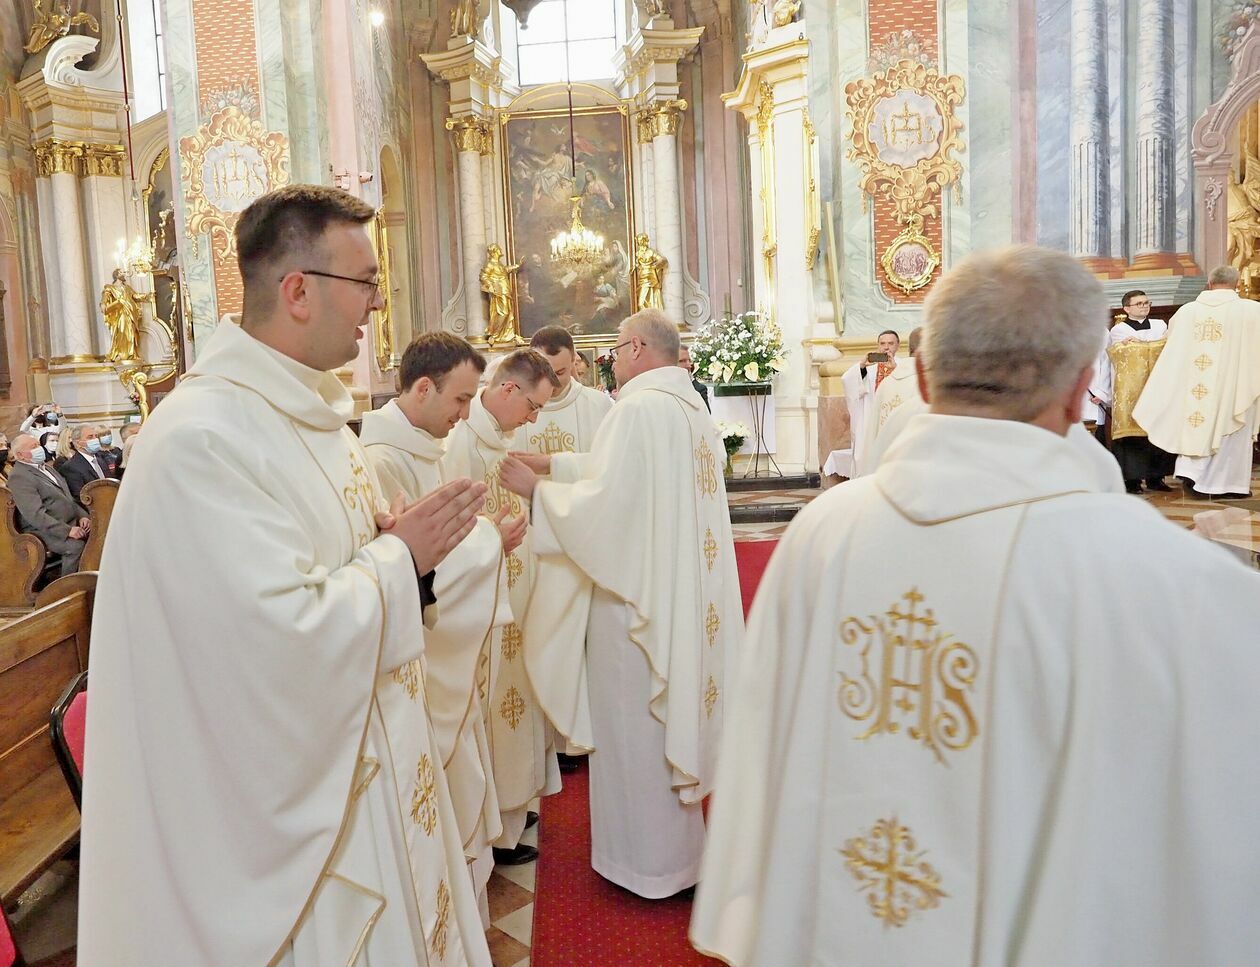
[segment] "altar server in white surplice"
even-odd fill
[[[426,612],[425,688],[466,856],[474,862],[474,882],[481,896],[493,867],[491,849],[502,830],[481,703],[489,685],[491,631],[512,621],[502,557],[516,549],[526,531],[525,515],[506,520],[507,507],[500,507],[497,522],[482,518],[472,533],[438,566],[433,589],[441,605]],[[442,463],[444,439],[461,419],[466,418],[486,362],[468,342],[448,332],[420,334],[405,350],[399,368],[401,394],[379,410],[364,415],[360,439],[387,495],[401,492],[408,501],[418,500],[447,482]]]
[[[1208,288],[1193,302],[1180,308],[1169,322],[1166,346],[1152,370],[1133,412],[1134,420],[1146,430],[1151,444],[1177,456],[1174,473],[1192,483],[1192,496],[1250,497],[1253,445],[1259,425],[1257,411],[1260,398],[1260,304],[1237,296],[1238,271],[1225,265],[1210,272]]]
[[[857,475],[864,476],[873,472],[887,443],[880,441],[886,426],[889,432],[883,436],[885,440],[896,433],[911,416],[926,409],[927,405],[919,392],[917,378],[918,372],[917,353],[922,331],[918,326],[908,336],[909,359],[894,368],[881,382],[873,397],[869,415],[866,421],[865,439],[860,449],[862,456]]]
[[[417,505],[386,504],[360,444],[346,424],[354,403],[332,371],[354,358],[371,312],[382,308],[378,263],[365,227],[374,209],[337,189],[297,184],[263,196],[244,210],[235,230],[244,285],[243,325],[224,322],[203,347],[188,377],[154,413],[131,460],[107,543],[94,615],[79,897],[79,962],[104,967],[264,965],[489,965],[490,959],[421,687],[423,579],[473,526],[484,488],[460,480]]]
[[[1104,336],[1104,293],[1087,269],[1065,254],[1024,246],[970,257],[942,277],[925,306],[926,332],[920,354],[931,411],[913,418],[871,478],[836,487],[802,510],[774,555],[754,603],[710,816],[710,834],[691,926],[692,943],[730,964],[976,967],[1252,965],[1260,948],[1260,838],[1250,834],[1260,793],[1260,717],[1254,698],[1260,683],[1260,576],[1217,546],[1170,523],[1143,501],[1099,491],[1087,458],[1068,442]],[[1016,302],[1039,307],[1035,314],[1010,314]]]
[[[561,789],[553,739],[524,665],[525,621],[533,580],[533,564],[528,530],[521,545],[505,556],[504,568],[513,621],[493,632],[490,650],[490,689],[484,706],[503,830],[493,849],[496,863],[513,865],[528,862],[537,856],[536,848],[519,841],[529,819],[528,806],[533,798],[554,793]],[[484,390],[473,399],[467,419],[458,423],[447,439],[446,471],[487,483],[487,514],[496,515],[505,511],[512,519],[527,513],[526,504],[499,483],[499,465],[508,455],[518,428],[534,424],[559,383],[546,360],[534,350],[520,349],[502,358]]]
[[[898,362],[896,355],[900,345],[900,337],[893,330],[885,330],[877,338],[878,353],[869,354],[863,362],[854,364],[842,375],[841,379],[850,419],[851,453],[854,476],[862,474],[866,455],[863,450],[868,439],[869,425],[875,418],[875,394],[885,379],[894,372]]]
[[[738,654],[743,632],[739,585],[721,467],[722,446],[714,423],[678,363],[678,327],[659,310],[644,310],[621,323],[614,363],[620,397],[601,427],[590,455],[559,454],[551,458],[552,481],[541,481],[516,457],[504,463],[502,479],[515,493],[532,496],[532,536],[542,587],[573,589],[533,600],[526,630],[528,670],[551,721],[573,744],[594,750],[590,758],[592,866],[603,877],[645,898],[665,898],[696,883],[704,834],[700,802],[711,790],[726,704],[728,667]],[[589,592],[594,585],[585,665],[581,637],[560,633],[570,596]]]

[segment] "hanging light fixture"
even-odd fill
[[[567,32],[567,0],[563,0],[565,58],[571,157],[571,171],[574,194],[570,197],[571,209],[571,220],[569,228],[558,233],[551,241],[551,261],[578,267],[602,263],[604,259],[604,236],[584,227],[581,218],[582,195],[578,188],[576,176],[576,157],[574,127],[574,118]]]

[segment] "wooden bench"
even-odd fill
[[[0,629],[0,903],[10,905],[45,871],[79,842],[79,814],[55,756],[49,733],[49,714],[67,683],[87,667],[90,632],[92,591],[78,589]],[[73,575],[81,584],[87,575]]]
[[[42,542],[34,535],[20,532],[18,525],[18,512],[12,494],[6,487],[0,486],[0,547],[0,616],[14,616],[31,610],[35,605],[35,584],[44,568],[47,552]]]
[[[83,507],[88,510],[91,523],[91,530],[79,564],[80,570],[98,571],[109,524],[118,493],[120,481],[106,478],[90,481],[84,485],[80,493],[80,501]]]

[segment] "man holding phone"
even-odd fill
[[[864,445],[867,437],[867,424],[874,406],[874,395],[879,385],[897,366],[896,356],[900,346],[900,336],[893,330],[884,330],[877,338],[878,351],[867,354],[864,361],[851,366],[841,378],[850,418],[850,423],[853,472],[849,476],[855,476],[858,468],[862,466]]]

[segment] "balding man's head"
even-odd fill
[[[1208,279],[1208,287],[1212,289],[1233,289],[1238,286],[1240,278],[1239,270],[1230,265],[1223,265],[1211,270]]]
[[[619,386],[625,385],[628,381],[643,372],[661,367],[678,365],[680,344],[677,325],[659,309],[644,309],[630,316],[623,321],[619,329],[613,368]]]
[[[19,434],[13,439],[11,447],[13,458],[19,462],[30,462],[32,451],[39,447],[37,439],[29,434]]]

